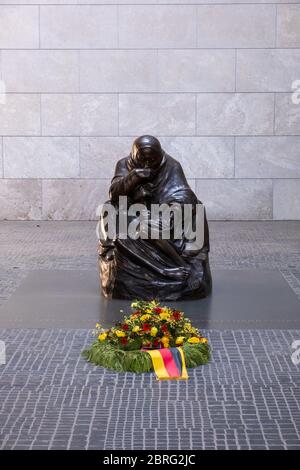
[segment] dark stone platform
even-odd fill
[[[38,270],[30,272],[21,285],[8,301],[0,309],[0,328],[93,328],[97,320],[105,327],[109,327],[124,315],[119,311],[130,312],[129,306],[130,302],[122,300],[106,300],[100,296],[98,275],[97,271]],[[279,271],[247,270],[217,270],[213,271],[213,292],[211,297],[203,300],[190,300],[182,302],[166,303],[182,310],[199,328],[216,329],[289,329],[300,328],[300,302]]]

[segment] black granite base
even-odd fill
[[[96,321],[108,328],[123,315],[120,309],[127,313],[130,302],[122,300],[107,300],[100,296],[98,274],[96,270],[86,271],[68,271],[64,270],[50,271],[37,270],[29,273],[21,285],[12,296],[0,309],[0,328],[93,328]],[[213,270],[213,292],[210,298],[183,302],[167,303],[185,312],[198,327],[216,329],[287,329],[300,328],[300,302],[279,271],[247,270]]]

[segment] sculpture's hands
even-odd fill
[[[136,177],[142,181],[149,180],[151,177],[152,176],[152,172],[150,168],[136,168],[130,173],[133,173]]]
[[[112,184],[110,188],[110,196],[112,201],[115,202],[119,196],[126,196],[124,195],[132,196],[138,187],[146,183],[151,179],[152,175],[151,169],[147,168],[135,168],[126,175],[127,176],[117,178]]]
[[[141,202],[145,200],[146,198],[151,197],[152,193],[153,184],[151,183],[147,183],[146,185],[142,185],[137,188],[134,193],[132,198],[133,202]]]

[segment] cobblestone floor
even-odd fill
[[[0,449],[72,448],[117,449],[185,449],[300,448],[300,367],[291,362],[291,345],[294,339],[300,339],[300,330],[272,330],[272,324],[269,330],[225,331],[207,331],[214,351],[210,365],[189,371],[191,380],[184,382],[157,382],[152,375],[119,374],[87,364],[80,356],[80,352],[91,340],[89,330],[0,330],[0,337],[7,345],[7,365],[0,365]],[[4,303],[31,269],[93,269],[96,264],[96,247],[95,222],[0,222],[0,301]],[[300,297],[300,222],[211,222],[211,263],[213,267],[232,269],[246,268],[280,269],[293,289]]]

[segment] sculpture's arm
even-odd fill
[[[139,185],[143,182],[148,180],[152,172],[148,169],[134,169],[126,175],[122,176],[117,174],[113,179],[110,188],[110,198],[112,202],[117,202],[120,195],[121,196],[131,196]]]

